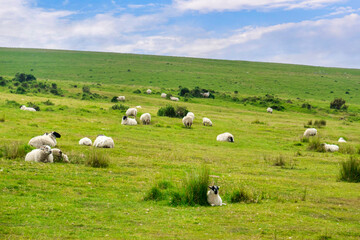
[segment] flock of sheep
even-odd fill
[[[340,151],[339,150],[339,146],[334,144],[330,144],[324,143],[321,145],[324,147],[325,151],[334,152]],[[313,128],[309,128],[307,129],[306,129],[303,136],[309,138],[307,137],[316,136],[317,134],[317,129]],[[346,140],[344,138],[340,137],[338,141],[338,142],[342,143],[346,143]]]

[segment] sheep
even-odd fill
[[[229,142],[234,142],[234,138],[233,135],[227,132],[223,133],[218,135],[216,140],[218,141]]]
[[[145,113],[141,115],[140,120],[144,125],[149,125],[151,120],[151,115],[149,113]]]
[[[270,107],[268,107],[267,110],[267,112],[272,114],[273,113],[273,109]]]
[[[212,126],[212,121],[208,118],[204,117],[203,120],[203,125],[206,126]]]
[[[123,125],[137,125],[137,121],[134,119],[130,118],[126,116],[123,116],[121,123]]]
[[[221,198],[218,193],[219,193],[219,190],[220,186],[219,186],[213,185],[215,186],[209,186],[209,190],[210,189],[207,193],[207,199],[208,203],[212,206],[220,206],[225,205],[227,204],[223,203]]]
[[[186,116],[189,116],[193,118],[194,121],[195,117],[194,113],[190,112],[188,112]]]
[[[166,98],[167,96],[167,94],[166,93],[162,93],[161,96],[162,98]]]
[[[314,128],[310,128],[306,129],[303,136],[305,137],[314,136],[317,134],[317,130]]]
[[[79,140],[79,145],[83,145],[90,146],[92,145],[92,143],[91,139],[90,139],[86,137]]]
[[[60,138],[62,136],[58,133],[56,132],[53,132],[49,133],[45,133],[45,134],[41,136],[37,136],[31,139],[28,144],[31,146],[38,148],[39,148],[43,145],[48,145],[51,147],[55,147],[57,143],[56,138]]]
[[[339,142],[346,143],[347,142],[344,138],[340,137],[338,141]]]
[[[182,120],[183,123],[185,127],[191,128],[191,127],[193,123],[193,118],[190,116],[185,116]]]
[[[117,97],[117,100],[120,101],[125,101],[125,96],[121,96]]]
[[[334,152],[339,151],[339,146],[331,144],[327,144],[325,143],[323,144],[322,144],[325,150],[325,151]]]
[[[175,97],[170,97],[170,100],[175,101],[179,101],[179,98]]]
[[[94,147],[103,148],[114,148],[114,142],[112,138],[110,137],[108,137],[104,135],[98,135],[93,144]]]
[[[208,92],[204,92],[206,93],[201,93],[201,94],[204,98],[208,98],[210,95],[210,93]]]
[[[44,163],[48,162],[53,163],[53,157],[51,148],[47,145],[44,145],[39,148],[40,149],[35,149],[25,155],[25,161],[32,162],[30,161],[37,162],[44,162]]]
[[[137,109],[135,108],[129,108],[126,112],[126,116],[134,116],[136,118],[137,113]]]
[[[143,107],[139,106],[136,106],[137,109],[141,109]]]
[[[36,112],[36,109],[35,108],[27,107],[24,105],[23,105],[19,108],[22,110],[27,111],[31,111]]]
[[[69,160],[67,155],[63,153],[60,149],[54,148],[52,150],[52,154],[54,158],[54,161],[57,162],[63,161],[69,163]]]
[[[147,94],[151,94],[153,92],[149,89],[147,89],[146,92]]]

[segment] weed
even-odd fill
[[[340,179],[341,181],[354,182],[360,182],[360,160],[356,158],[353,156],[352,156],[346,161],[342,162],[340,172]]]
[[[104,168],[108,167],[109,163],[110,162],[108,157],[104,154],[97,150],[93,149],[89,154],[87,159],[85,163],[88,167],[89,166],[96,168]]]

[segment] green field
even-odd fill
[[[67,154],[71,162],[50,164],[25,162],[23,157],[12,159],[2,156],[0,162],[0,239],[247,239],[360,239],[360,184],[339,181],[340,164],[352,156],[359,159],[360,139],[359,95],[360,70],[249,62],[107,53],[0,48],[0,76],[9,81],[18,73],[33,74],[38,80],[56,84],[63,92],[62,96],[31,91],[25,94],[10,93],[9,84],[0,88],[0,145],[26,144],[33,137],[53,130],[62,134],[57,146]],[[182,188],[183,179],[204,167],[210,169],[211,179],[221,186],[220,195],[227,205],[223,207],[170,205],[168,199],[160,201],[144,201],[147,192],[160,181],[170,181],[176,190]],[[115,149],[97,149],[111,160],[108,168],[93,168],[84,164],[92,148],[78,145],[79,138],[88,137],[94,141],[99,133],[114,138]],[[348,143],[340,145],[340,152],[327,153],[308,150],[309,143],[299,141],[309,120],[325,120],[327,125],[318,129],[320,141],[337,144],[338,137],[345,137]],[[111,97],[121,95],[126,96],[125,106],[134,107],[140,105],[138,116],[149,111],[153,118],[150,125],[125,126],[120,124],[124,112],[112,109]],[[198,87],[214,90],[215,99],[191,98],[175,103],[160,97],[161,91],[177,95],[179,86],[191,88]],[[158,109],[168,104],[184,106],[195,114],[195,121],[191,129],[184,128],[180,119],[156,116]],[[269,114],[264,106],[232,100],[255,96],[262,97],[266,94],[274,94],[286,109]],[[243,188],[257,196],[257,200],[249,203],[230,203],[232,192]],[[330,110],[329,103],[336,97],[344,98],[349,107],[348,111]],[[90,91],[102,96],[93,100],[81,100],[83,85],[90,86]],[[216,142],[216,135],[227,131],[234,135],[235,143]],[[36,112],[20,111],[16,103],[27,105],[28,101],[37,104],[42,111]],[[211,119],[214,127],[205,127],[201,124],[203,116]],[[285,166],[274,166],[274,159],[285,159]],[[312,109],[301,108],[302,103],[312,104]],[[152,88],[153,94],[143,94],[147,88]],[[44,105],[48,99],[55,105]],[[140,95],[133,92],[137,89],[141,90]]]

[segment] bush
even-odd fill
[[[308,109],[309,110],[310,110],[312,109],[312,105],[308,103],[303,103],[301,107],[304,108]]]
[[[90,89],[90,87],[86,85],[85,84],[82,88],[82,92],[84,93],[91,94]]]
[[[118,96],[114,96],[111,100],[111,102],[118,102],[117,97]]]
[[[360,161],[354,157],[352,155],[349,159],[349,160],[342,162],[340,172],[340,179],[341,181],[354,182],[360,182]]]
[[[333,100],[330,104],[330,108],[333,109],[341,110],[345,110],[349,107],[345,105],[346,101],[344,99],[340,98],[337,98]]]
[[[324,147],[322,143],[321,145],[320,139],[317,137],[313,137],[309,139],[309,144],[307,149],[310,150],[312,150],[318,152],[325,152],[325,148]]]
[[[181,88],[179,94],[181,96],[185,96],[185,94],[190,93],[190,90],[187,88]]]
[[[116,104],[112,106],[111,109],[114,110],[126,111],[129,107],[127,106],[125,106],[121,104]]]
[[[19,86],[16,90],[16,92],[14,93],[19,94],[25,94],[26,92],[26,91],[23,87]]]
[[[97,150],[93,149],[89,154],[87,159],[85,163],[88,167],[89,166],[96,168],[104,168],[108,167],[109,163],[110,162],[108,157],[104,154]]]
[[[9,159],[24,158],[26,154],[32,150],[32,149],[33,148],[26,144],[21,144],[18,142],[11,142],[7,144],[0,147],[0,157],[3,157]]]
[[[141,94],[141,90],[138,89],[134,91],[132,92],[136,94]]]
[[[44,104],[50,106],[50,105],[54,105],[55,104],[48,99],[47,101],[41,102]]]
[[[161,107],[158,111],[157,115],[160,116],[165,116],[175,118],[183,118],[189,112],[186,107],[177,106],[176,109],[171,105],[168,105],[164,107]]]
[[[40,107],[34,103],[30,102],[28,102],[27,105],[27,107],[31,107],[35,109],[36,111],[40,111]]]

